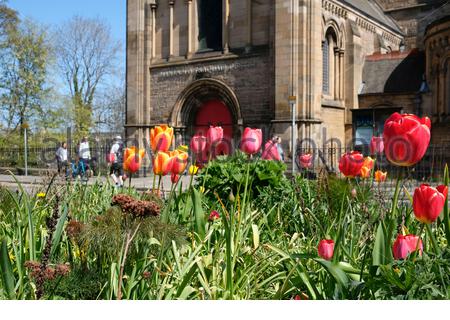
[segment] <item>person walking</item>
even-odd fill
[[[79,146],[79,157],[81,162],[82,160],[86,173],[89,168],[89,164],[91,157],[90,149],[89,145],[88,138],[86,135],[82,140]]]
[[[122,141],[121,136],[116,136],[113,144],[111,148],[108,161],[111,163],[110,171],[110,175],[114,182],[116,187],[123,187],[123,145]]]
[[[60,146],[57,150],[56,153],[56,157],[58,168],[58,174],[62,174],[61,173],[63,169],[66,179],[68,176],[68,157],[67,144],[66,142],[62,142]]]
[[[282,148],[281,142],[282,142],[281,138],[278,136],[274,136],[272,139],[273,143],[276,145],[278,153],[279,153],[280,157],[280,161],[283,162],[285,161],[284,152]]]

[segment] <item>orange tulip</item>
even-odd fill
[[[362,178],[369,178],[370,176],[371,170],[373,169],[374,161],[371,157],[366,157],[364,160],[363,166],[362,166],[360,174]]]
[[[375,173],[375,181],[378,182],[382,182],[386,181],[387,176],[387,172],[382,172],[381,170],[377,170]]]
[[[145,149],[138,149],[137,147],[133,146],[134,147],[126,148],[124,152],[124,156],[123,169],[127,172],[132,173],[136,173],[140,168],[142,161],[142,160],[145,155]]]
[[[182,174],[185,170],[187,166],[188,160],[188,155],[187,153],[182,151],[177,150],[171,153],[171,170],[172,174],[178,174],[176,175]]]
[[[172,128],[167,125],[162,125],[158,126],[155,126],[155,128],[152,128],[150,132],[150,139],[152,150],[155,153],[160,151],[167,152],[169,149],[171,145],[173,137],[173,128]]]
[[[171,170],[172,161],[171,156],[168,152],[164,152],[160,151],[161,152],[158,152],[153,160],[153,171],[155,175],[166,176]]]

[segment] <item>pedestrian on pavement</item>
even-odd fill
[[[114,144],[112,145],[108,159],[111,165],[110,170],[110,175],[114,182],[116,187],[123,187],[123,145],[122,141],[121,136],[116,136],[114,140]]]
[[[273,136],[272,140],[275,145],[276,145],[278,153],[279,153],[280,157],[280,161],[283,162],[285,161],[284,152],[281,143],[282,141],[280,137],[278,136]]]
[[[89,164],[91,157],[90,149],[89,145],[88,138],[86,135],[82,140],[79,146],[79,152],[78,154],[81,162],[82,161],[83,162],[86,173],[89,169]]]
[[[56,153],[56,157],[58,169],[58,174],[60,174],[64,170],[65,177],[67,178],[69,174],[68,171],[68,157],[67,144],[66,142],[62,142],[60,146],[57,150]]]

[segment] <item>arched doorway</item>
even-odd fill
[[[209,78],[205,78],[194,81],[182,91],[174,107],[171,117],[171,124],[179,133],[178,141],[185,144],[189,144],[190,138],[195,134],[201,134],[205,135],[210,125],[215,126],[221,126],[224,130],[224,144],[216,150],[218,154],[232,153],[235,143],[239,141],[242,129],[242,120],[239,103],[236,96],[230,87],[221,81]]]
[[[232,115],[228,107],[220,100],[211,100],[206,102],[201,106],[199,107],[195,116],[194,127],[194,135],[202,135],[206,136],[207,131],[210,126],[219,126],[223,128],[224,134],[224,141],[218,145],[216,151],[218,155],[231,153],[231,143],[233,136],[233,122]]]

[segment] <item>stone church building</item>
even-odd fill
[[[379,134],[387,116],[395,111],[418,113],[431,116],[437,130],[435,141],[450,140],[450,76],[447,71],[450,64],[449,34],[450,25],[448,1],[400,0],[127,0],[127,95],[126,136],[140,139],[148,137],[150,128],[156,124],[167,123],[175,128],[177,143],[187,143],[193,134],[206,131],[209,125],[221,125],[235,147],[245,126],[262,128],[265,140],[275,134],[282,137],[285,151],[291,152],[290,142],[293,111],[297,141],[309,141],[316,147],[351,147],[367,143],[372,135]]]

